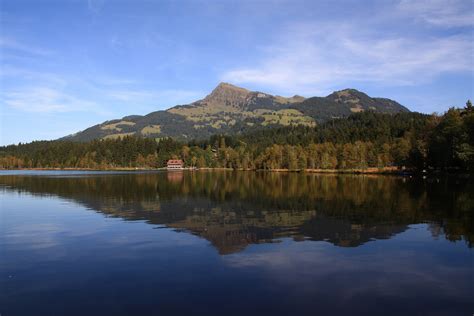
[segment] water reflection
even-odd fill
[[[251,244],[279,241],[283,237],[291,237],[295,241],[309,240],[326,241],[341,247],[355,247],[376,239],[386,239],[405,231],[410,224],[427,223],[433,238],[442,237],[452,241],[463,241],[471,248],[474,240],[474,215],[472,211],[474,203],[474,190],[467,180],[449,179],[432,181],[380,176],[349,176],[239,172],[177,172],[172,173],[158,173],[96,174],[85,176],[63,176],[6,175],[0,176],[0,188],[5,191],[26,192],[36,195],[56,196],[74,201],[107,216],[118,217],[128,220],[144,220],[152,224],[164,225],[200,236],[208,240],[222,254],[237,253]]]

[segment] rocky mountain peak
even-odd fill
[[[224,103],[230,105],[239,105],[243,103],[247,99],[251,92],[251,91],[225,82],[221,82],[210,94],[203,99],[203,102],[210,104],[215,103]]]
[[[292,103],[301,102],[305,100],[305,97],[299,95],[295,95],[293,96],[287,99],[291,100],[290,101],[290,103]]]
[[[337,91],[336,91],[325,97],[336,102],[345,103],[372,102],[372,99],[367,95],[366,94],[355,89],[345,89]]]
[[[344,89],[336,91],[335,91],[327,97],[333,96],[338,97],[347,97],[357,95],[363,93],[355,89],[346,88],[348,89]]]

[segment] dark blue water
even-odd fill
[[[89,174],[74,172],[33,173],[0,174],[0,312],[2,316],[21,315],[360,315],[470,315],[474,312],[473,187],[468,181],[456,179],[421,180],[390,177],[326,176],[295,174],[262,174],[249,172],[153,173],[99,173]]]

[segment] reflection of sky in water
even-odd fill
[[[434,242],[426,229],[426,225],[414,225],[410,230],[389,240],[379,241],[366,244],[357,248],[340,248],[324,242],[314,243],[309,242],[297,243],[287,239],[276,247],[272,245],[253,245],[247,251],[226,256],[225,263],[236,269],[259,269],[278,286],[289,287],[296,287],[300,290],[312,292],[316,284],[325,283],[324,290],[334,286],[341,285],[337,290],[342,299],[350,300],[361,295],[373,295],[409,297],[416,294],[418,290],[429,289],[441,297],[445,296],[468,299],[472,296],[473,285],[466,282],[454,283],[453,280],[461,280],[466,276],[473,276],[472,259],[461,244],[455,245],[445,240]],[[449,258],[466,258],[464,263],[453,265]]]
[[[463,242],[451,242],[443,238],[433,238],[427,224],[416,224],[388,239],[372,241],[355,247],[340,247],[324,241],[296,241],[287,237],[280,238],[281,242],[252,244],[240,251],[222,256],[205,238],[157,225],[151,225],[143,221],[125,221],[119,217],[110,217],[88,210],[82,205],[56,197],[42,197],[2,190],[1,195],[1,221],[0,302],[1,315],[29,314],[130,314],[151,313],[236,315],[257,313],[264,314],[395,314],[416,313],[445,315],[472,312],[474,287],[474,252]]]

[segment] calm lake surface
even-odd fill
[[[380,176],[350,176],[240,172],[109,173],[105,172],[3,172],[0,177],[0,312],[2,316],[21,315],[368,315],[473,315],[474,308],[474,186],[466,180],[452,179],[428,180]]]

